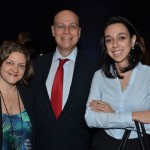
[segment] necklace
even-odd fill
[[[0,95],[3,103],[5,107],[9,120],[11,127],[12,141],[12,150],[15,150],[14,141],[14,137],[13,139],[14,133],[14,126],[13,128],[11,117],[8,111],[4,98],[1,91],[0,90]],[[20,102],[19,93],[17,89],[18,102],[19,110],[19,111],[21,118],[21,134],[20,134],[22,137],[23,129],[23,123],[21,109]],[[11,106],[10,109],[12,108]]]

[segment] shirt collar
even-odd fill
[[[75,62],[77,54],[77,50],[78,52],[77,47],[75,47],[69,56],[65,57],[61,56],[61,55],[58,50],[57,48],[56,50],[53,57],[53,61],[56,61],[61,58],[62,59],[68,58],[70,60],[74,62]]]
[[[133,71],[136,70],[141,70],[143,65],[142,64],[140,61],[134,69],[133,67]],[[113,68],[111,64],[110,71],[113,75]]]
[[[141,70],[142,68],[142,64],[143,63],[139,62],[136,67],[136,69]]]

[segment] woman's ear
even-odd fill
[[[133,35],[132,40],[131,38],[132,42],[132,46],[130,47],[134,47],[136,42],[137,37],[135,36],[137,35]]]

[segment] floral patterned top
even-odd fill
[[[32,148],[32,138],[31,123],[28,115],[26,111],[26,110],[20,113],[22,114],[16,114],[10,115],[10,119],[8,115],[9,114],[2,114],[3,130],[3,145],[2,150],[31,150]],[[12,123],[12,128],[11,126]]]

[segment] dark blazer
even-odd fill
[[[86,125],[84,117],[85,112],[86,104],[88,98],[91,82],[94,73],[97,69],[97,63],[93,60],[90,59],[85,55],[78,51],[77,57],[76,59],[72,82],[68,99],[64,108],[57,121],[56,119],[51,106],[50,101],[46,87],[46,80],[52,63],[53,53],[44,55],[34,61],[35,77],[32,82],[33,88],[36,94],[36,106],[37,127],[36,146],[36,150],[88,150],[90,145],[91,133],[90,129]]]
[[[34,148],[35,144],[35,123],[34,108],[34,96],[32,90],[31,92],[31,88],[23,85],[18,85],[17,88],[19,92],[22,99],[22,101],[27,112],[29,116],[32,126],[32,133],[33,141],[32,145],[33,143],[32,147],[33,145],[33,150],[36,148]],[[2,114],[1,101],[0,103],[0,115],[1,113],[0,122],[0,149],[2,149],[3,134],[2,133]]]

